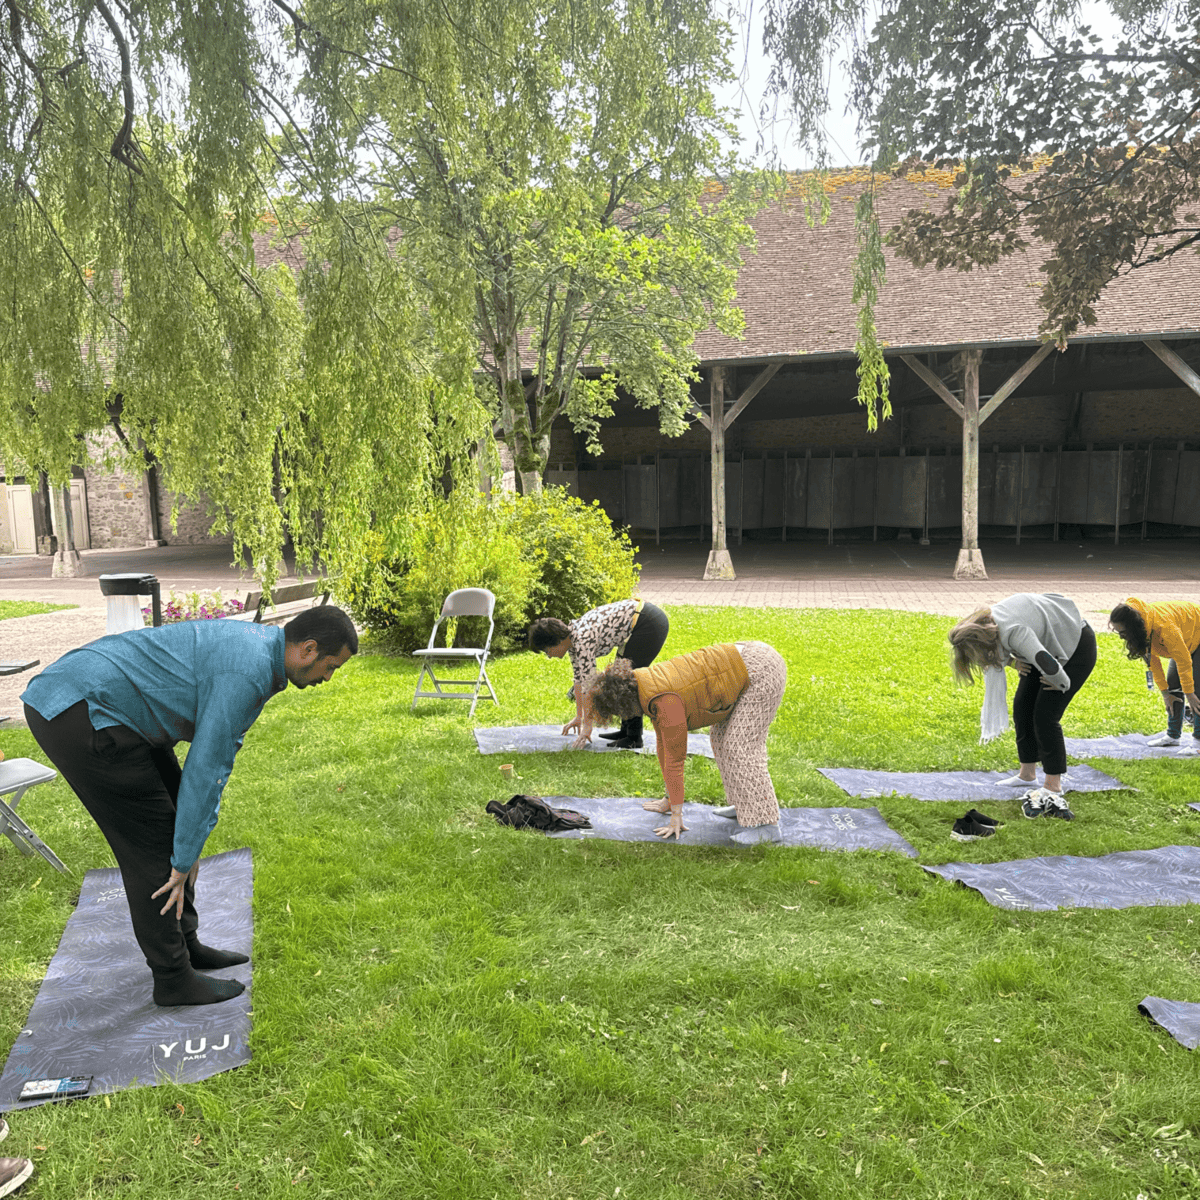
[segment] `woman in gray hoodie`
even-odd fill
[[[1026,818],[1048,815],[1071,820],[1074,816],[1062,796],[1062,776],[1066,769],[1066,755],[1061,723],[1062,714],[1091,674],[1096,662],[1096,635],[1072,601],[1058,594],[1021,593],[976,611],[953,627],[948,636],[952,649],[952,667],[957,678],[968,685],[984,669],[1014,665],[1021,677],[1012,706],[1020,770],[1006,782],[1014,786],[1036,785],[1036,765],[1041,762],[1045,775],[1043,787],[1030,789],[1021,808]]]

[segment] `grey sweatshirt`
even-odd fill
[[[991,606],[992,615],[998,628],[1002,648],[1013,657],[1037,670],[1050,685],[1061,691],[1068,691],[1072,683],[1062,667],[1078,647],[1084,622],[1075,603],[1061,595],[1021,593],[1009,597]]]

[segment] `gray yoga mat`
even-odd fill
[[[1200,1004],[1148,996],[1137,1006],[1141,1012],[1163,1028],[1177,1041],[1187,1049],[1196,1049],[1200,1044]]]
[[[817,768],[820,772],[850,795],[860,798],[874,798],[898,795],[925,801],[999,801],[1020,799],[1034,784],[1025,787],[1001,786],[1000,781],[1011,776],[1013,772],[990,771],[892,772],[844,768]],[[1065,792],[1088,792],[1122,790],[1127,786],[1089,765],[1071,765],[1064,781]]]
[[[0,1079],[0,1111],[28,1108],[45,1101],[17,1101],[26,1080],[92,1075],[90,1096],[164,1082],[192,1083],[249,1062],[251,964],[205,974],[244,981],[248,989],[236,998],[214,1005],[165,1008],[153,1004],[151,974],[135,940],[120,875],[114,868],[86,873],[77,907],[71,915],[24,1027],[17,1036]],[[252,866],[250,849],[240,849],[202,859],[196,888],[201,937],[206,944],[250,955],[252,947]]]
[[[927,871],[976,890],[993,906],[1008,909],[1047,911],[1063,908],[1094,908],[1117,909],[1140,906],[1177,906],[1200,902],[1200,848],[1192,846],[1167,846],[1158,849],[1118,852],[1095,858],[1062,855],[983,864],[957,862],[923,867]]]
[[[536,725],[515,727],[476,727],[474,732],[479,750],[483,755],[549,752],[568,750],[576,735],[562,736],[561,725]],[[687,754],[714,758],[709,735],[705,733],[688,733]],[[612,748],[594,732],[591,744],[580,752],[601,753],[623,753]],[[643,748],[636,753],[651,755],[656,754],[656,735],[652,728],[647,727],[643,735]]]
[[[1118,759],[1179,758],[1179,746],[1152,747],[1145,744],[1153,735],[1131,733],[1097,738],[1065,738],[1067,755],[1084,758],[1097,757]],[[1184,756],[1181,761],[1196,761],[1189,756]],[[1188,739],[1192,736],[1190,730],[1184,734]]]
[[[780,822],[784,845],[843,850],[893,850],[910,857],[917,857],[917,851],[889,826],[876,808],[782,808]],[[641,798],[583,798],[547,795],[544,799],[554,807],[570,808],[589,816],[593,829],[565,831],[548,835],[557,838],[663,842],[653,831],[667,821],[665,815],[644,811]],[[736,822],[716,815],[710,806],[699,804],[684,804],[683,817],[687,830],[680,844],[725,846],[740,850],[744,848],[730,839],[740,829]]]

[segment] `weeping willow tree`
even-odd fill
[[[600,420],[610,414],[618,386],[641,406],[656,411],[664,434],[677,435],[687,427],[696,334],[711,325],[737,337],[743,326],[734,291],[741,250],[754,244],[748,219],[758,205],[762,180],[743,175],[721,141],[730,127],[713,99],[713,87],[728,76],[728,31],[708,0],[462,0],[413,6],[334,0],[309,0],[295,30],[300,42],[325,51],[310,57],[302,91],[319,102],[334,139],[356,147],[359,188],[403,230],[401,251],[430,306],[472,340],[492,408],[513,455],[523,492],[540,490],[555,421],[564,416],[597,452]]]
[[[43,471],[60,483],[114,424],[122,436],[105,441],[107,456],[141,470],[143,447],[158,459],[167,488],[212,503],[218,531],[232,534],[235,554],[248,550],[264,579],[271,581],[286,531],[302,565],[319,558],[337,570],[370,526],[402,544],[407,514],[427,502],[432,483],[468,469],[467,453],[489,426],[471,380],[469,355],[450,352],[378,223],[361,220],[365,199],[345,187],[354,154],[295,99],[296,54],[326,55],[327,42],[292,43],[300,19],[287,4],[246,0],[142,0],[4,0],[0,49],[0,455],[10,470]]]

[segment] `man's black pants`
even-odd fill
[[[172,747],[154,748],[132,729],[119,725],[96,730],[91,725],[86,701],[80,701],[49,722],[27,704],[24,712],[33,736],[100,828],[115,855],[121,873],[136,938],[156,979],[190,971],[187,943],[195,940],[198,923],[191,881],[186,885],[182,920],[176,920],[173,911],[159,915],[167,896],[152,900],[151,895],[169,880],[181,769]]]
[[[1063,692],[1042,688],[1042,674],[1034,667],[1021,676],[1013,702],[1013,717],[1019,762],[1024,763],[1041,762],[1046,774],[1061,775],[1066,769],[1067,763],[1064,739],[1060,721],[1067,707],[1091,674],[1097,659],[1096,635],[1089,624],[1084,623],[1077,649],[1063,666],[1071,684],[1069,691]]]

